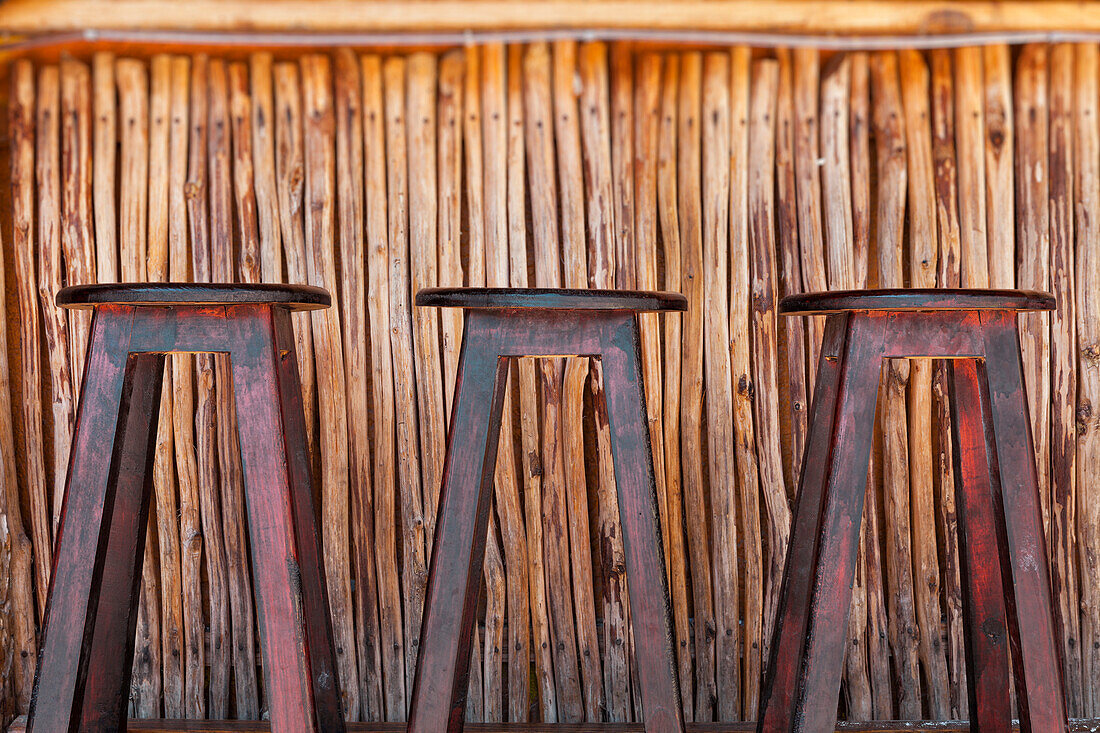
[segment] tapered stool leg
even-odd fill
[[[1006,616],[994,507],[992,473],[993,435],[985,429],[989,421],[989,403],[976,359],[962,359],[949,361],[956,495],[962,577],[965,588],[963,601],[966,624],[965,644],[971,729],[976,733],[998,733],[1009,730],[1011,721]]]
[[[862,513],[886,323],[885,314],[859,313],[830,318],[821,359],[824,373],[820,377],[796,516],[795,536],[789,554],[773,660],[769,670],[770,688],[764,692],[759,730],[774,733],[793,731],[817,733],[834,727]],[[835,358],[835,387],[832,374],[823,367]],[[823,451],[819,442],[827,438],[832,442]],[[807,538],[816,536],[816,551]],[[820,455],[823,459],[819,466],[812,465]],[[828,398],[835,388],[835,402]]]
[[[487,532],[504,390],[507,377],[507,360],[498,357],[498,339],[483,324],[484,314],[470,311],[467,316],[461,348],[439,506],[436,534],[430,564],[419,656],[413,688],[408,730],[417,733],[436,733],[461,730],[464,717],[472,629],[475,617]]]
[[[635,316],[627,313],[618,324],[611,322],[602,359],[615,477],[619,500],[631,614],[635,639],[640,640],[635,649],[645,729],[652,733],[685,730],[674,659],[669,641],[672,637],[671,617],[658,520],[658,508],[647,417],[642,389],[640,334]],[[651,643],[647,640],[662,640],[666,643]]]
[[[233,349],[230,354],[238,414],[249,416],[239,421],[241,456],[257,596],[257,608],[270,716],[273,731],[344,731],[339,699],[330,622],[327,613],[316,520],[313,513],[294,345],[289,330],[289,312],[260,306],[233,306],[226,308]]]
[[[46,615],[46,626],[31,705],[29,731],[124,730],[131,666],[119,662],[132,656],[136,602],[148,509],[156,414],[160,396],[163,359],[160,355],[127,356],[134,310],[127,307],[109,307],[95,315],[89,347],[88,366],[80,401]],[[110,460],[103,460],[109,446]]]
[[[1001,554],[1011,642],[1014,654],[1017,697],[1022,730],[1043,733],[1068,730],[1062,670],[1055,634],[1050,578],[1038,490],[1035,458],[1022,371],[1016,313],[1004,311],[981,314],[986,354],[985,366],[992,420],[991,430],[995,436],[998,491],[994,492],[998,529],[1002,531]]]

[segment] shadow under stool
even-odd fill
[[[45,615],[44,634],[30,708],[28,731],[125,731],[142,565],[165,355],[172,352],[219,352],[229,354],[233,378],[266,692],[273,732],[344,731],[318,529],[312,501],[311,479],[298,371],[290,313],[329,307],[329,293],[315,287],[274,285],[111,284],[68,287],[56,295],[60,307],[92,309],[92,325]]]
[[[791,296],[782,300],[779,311],[787,315],[823,315],[827,317],[774,638],[765,678],[758,729],[762,733],[834,731],[882,359],[924,357],[948,359],[960,556],[963,587],[971,730],[992,733],[1010,732],[1009,653],[1011,649],[1022,732],[1045,733],[1068,730],[1067,717],[1032,439],[1022,370],[1017,312],[1054,310],[1053,296],[1028,290],[911,290],[837,291]]]
[[[417,306],[458,307],[466,311],[427,590],[423,623],[408,729],[417,733],[460,732],[463,728],[471,647],[491,503],[492,487],[509,361],[521,357],[587,356],[601,359],[622,529],[637,666],[645,730],[650,733],[685,730],[673,653],[671,623],[643,385],[638,312],[687,310],[685,297],[674,293],[552,289],[422,289],[416,296]]]

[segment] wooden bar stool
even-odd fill
[[[590,356],[602,361],[624,547],[645,729],[651,733],[684,730],[672,645],[671,623],[642,378],[638,311],[686,311],[686,298],[674,293],[548,289],[455,289],[423,289],[416,295],[417,306],[464,307],[466,313],[428,583],[424,617],[408,729],[417,733],[459,732],[463,729],[472,633],[478,599],[502,409],[509,359],[521,357]]]
[[[165,353],[174,352],[222,352],[230,355],[239,422],[239,435],[257,600],[257,611],[272,730],[289,732],[344,730],[334,663],[334,651],[311,484],[301,396],[290,312],[329,307],[329,293],[313,286],[126,284],[71,287],[57,293],[58,306],[93,309],[91,332],[45,618],[44,635],[29,713],[29,731],[125,731],[138,598]]]
[[[1042,733],[1068,730],[1062,675],[1052,607],[1050,579],[1036,477],[1036,466],[1023,380],[1016,312],[1054,309],[1054,298],[1046,293],[1003,290],[937,290],[928,289],[832,292],[792,296],[781,301],[782,314],[825,314],[827,319],[775,634],[762,697],[758,731],[820,733],[834,729],[882,358],[927,357],[951,359],[950,381],[959,536],[965,590],[966,645],[972,730],[991,733],[1011,730],[1008,647],[1012,648],[1021,730]]]

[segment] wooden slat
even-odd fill
[[[559,530],[569,538],[572,587],[568,596],[564,588],[556,589],[557,597],[570,604],[565,608],[551,606],[552,619],[562,613],[567,619],[576,610],[576,630],[561,628],[555,643],[559,657],[554,666],[558,684],[559,722],[574,722],[598,719],[603,702],[599,648],[596,638],[591,560],[589,549],[588,493],[585,474],[582,423],[584,381],[588,371],[588,359],[566,359],[562,386],[560,436],[562,469],[568,513],[568,526]],[[554,43],[552,59],[553,70],[552,85],[561,215],[560,257],[563,263],[565,287],[589,288],[589,269],[586,254],[580,132],[575,92],[576,46],[571,40]],[[569,682],[571,670],[579,664],[581,688],[574,688]],[[552,600],[558,582],[551,578]]]
[[[1012,288],[1015,282],[1015,259],[1013,180],[1013,127],[1010,52],[1006,44],[995,44],[982,47],[984,106],[983,112],[986,183],[986,205],[990,286],[997,288]]]
[[[1051,392],[1051,456],[1050,473],[1051,495],[1051,527],[1049,539],[1052,550],[1052,585],[1058,611],[1068,709],[1071,716],[1084,715],[1084,702],[1080,614],[1076,546],[1076,439],[1075,406],[1077,383],[1075,344],[1074,161],[1074,48],[1064,43],[1051,47],[1049,59],[1049,164],[1050,285],[1058,306],[1050,318]]]
[[[683,317],[682,337],[681,410],[680,417],[685,526],[687,530],[693,597],[695,641],[695,720],[713,720],[717,695],[715,635],[717,631],[718,595],[712,584],[709,533],[698,530],[711,524],[704,496],[702,428],[704,317],[705,306],[703,241],[700,181],[701,177],[701,112],[702,56],[697,53],[687,53],[680,57],[679,99],[677,112],[678,132],[677,178],[676,185],[681,257],[681,291],[688,300],[688,311]]]
[[[961,286],[971,288],[989,287],[990,278],[986,240],[987,225],[986,218],[983,91],[982,53],[979,48],[958,48],[955,53],[955,124],[959,197],[960,241],[962,269]]]
[[[349,465],[345,381],[341,337],[341,325],[335,256],[334,219],[335,192],[334,127],[330,63],[328,57],[313,55],[301,59],[304,158],[305,168],[305,231],[307,275],[310,284],[326,288],[331,295],[333,307],[312,312],[317,382],[321,471],[321,522],[329,606],[333,621],[333,633],[337,655],[336,662],[345,716],[354,720],[359,716],[359,689],[351,592],[349,506]]]
[[[259,231],[261,275],[264,282],[279,282],[283,280],[282,246],[279,216],[279,202],[276,183],[275,160],[275,118],[272,81],[272,59],[269,53],[255,53],[250,56],[249,88],[252,115],[251,120],[255,198]]]
[[[899,690],[898,713],[904,719],[921,718],[921,683],[918,666],[919,652],[919,629],[915,609],[909,504],[909,479],[906,398],[909,366],[906,360],[891,360],[886,367],[882,395],[884,402],[880,415],[883,433],[883,468],[885,531],[889,533],[886,554],[891,639],[895,661],[895,673]],[[906,170],[906,143],[896,55],[892,52],[880,52],[872,56],[870,63],[874,134],[876,143],[878,191],[876,243],[880,287],[902,287]]]
[[[405,680],[404,639],[401,618],[401,590],[397,564],[395,434],[394,374],[389,329],[390,307],[389,273],[390,261],[387,216],[385,140],[381,59],[374,55],[361,57],[366,196],[366,305],[370,331],[372,405],[374,409],[373,477],[374,485],[375,562],[377,567],[382,685],[386,721],[404,720],[407,703]]]
[[[117,117],[114,60],[113,55],[107,52],[99,52],[93,56],[93,197],[97,282],[114,282],[118,280],[118,259],[116,206],[115,202],[116,182]]]
[[[945,631],[941,623],[940,596],[940,568],[938,555],[932,478],[933,468],[932,424],[932,364],[930,359],[912,359],[910,363],[908,404],[909,434],[909,489],[911,506],[914,591],[920,635],[920,654],[925,673],[928,714],[936,720],[950,716],[949,679],[943,641]],[[923,57],[917,51],[903,50],[898,53],[908,161],[909,281],[913,287],[934,287],[936,283],[938,248],[929,99],[929,71]]]
[[[849,289],[855,286],[855,265],[854,261],[851,180],[849,160],[849,140],[850,64],[847,57],[839,56],[825,68],[821,82],[821,113],[820,128],[821,134],[822,180],[826,265],[829,289]]]

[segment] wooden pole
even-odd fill
[[[102,282],[114,282],[118,280],[118,235],[115,200],[116,188],[116,150],[118,145],[114,56],[107,52],[98,52],[93,57],[93,199],[97,281]]]

